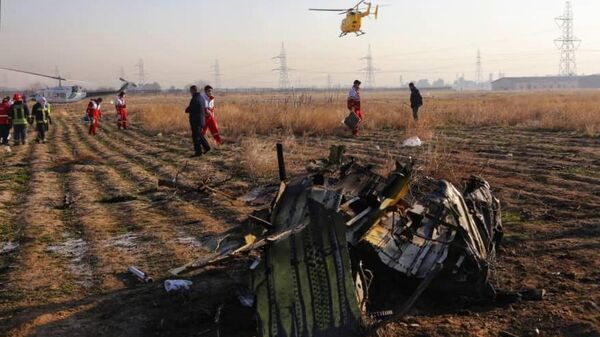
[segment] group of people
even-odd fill
[[[9,146],[10,132],[12,128],[12,136],[15,146],[24,145],[27,143],[27,125],[35,126],[37,133],[36,142],[46,143],[46,134],[52,121],[50,113],[51,109],[45,97],[38,98],[30,111],[27,105],[26,98],[19,93],[15,93],[12,99],[8,96],[3,98],[0,104],[0,144]]]
[[[352,133],[355,137],[359,134],[360,126],[364,120],[364,113],[361,107],[361,103],[360,90],[361,81],[355,80],[351,89],[348,94],[347,104],[347,108],[351,114],[353,114],[357,117],[359,122],[352,128]],[[423,100],[422,96],[419,91],[413,83],[409,83],[409,88],[411,93],[410,98],[410,106],[412,110],[413,114],[413,119],[418,122],[419,115],[418,117],[419,110],[423,105]]]
[[[220,135],[217,121],[215,115],[215,99],[213,95],[213,89],[210,85],[204,86],[204,92],[200,93],[197,85],[190,86],[190,93],[192,97],[188,106],[185,111],[188,115],[191,130],[194,149],[194,153],[193,157],[199,157],[212,150],[205,136],[207,131],[210,130],[214,139],[217,144],[222,144],[223,141]],[[347,107],[351,114],[355,114],[359,122],[351,130],[353,135],[357,136],[359,132],[361,124],[364,120],[364,114],[361,106],[360,87],[361,83],[359,80],[355,80],[352,87],[349,92],[347,102]],[[423,104],[423,99],[419,91],[413,83],[409,83],[409,88],[411,92],[410,101],[414,120],[417,121],[419,117],[418,114],[420,108]]]
[[[90,100],[87,107],[86,114],[86,120],[89,126],[88,133],[93,136],[96,135],[99,127],[99,122],[103,116],[101,108],[101,105],[103,101],[103,98],[96,98]],[[119,129],[127,130],[129,127],[129,122],[127,106],[125,98],[126,93],[122,90],[115,99],[115,107],[117,114],[117,125]]]
[[[220,145],[224,142],[220,135],[217,121],[215,115],[215,98],[213,95],[213,88],[209,85],[205,85],[203,93],[199,93],[198,86],[194,85],[190,87],[190,93],[192,97],[188,106],[185,111],[188,115],[190,125],[192,133],[192,137],[194,148],[194,153],[193,157],[199,157],[212,150],[205,136],[209,129],[216,143]]]

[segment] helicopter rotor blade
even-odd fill
[[[345,12],[349,10],[347,9],[321,9],[309,8],[309,11],[324,11],[341,12]]]
[[[353,7],[351,8],[353,9],[357,9],[361,4],[365,3],[366,0],[362,0],[360,1]]]
[[[16,69],[10,68],[0,67],[0,70],[4,70],[27,74],[31,75],[36,76],[53,79],[55,80],[68,82],[89,84],[90,82],[80,80],[76,80],[64,78],[61,76],[54,76],[48,75],[32,72]]]
[[[36,76],[48,78],[57,80],[62,81],[66,81],[68,80],[59,76],[52,76],[38,73],[26,71],[21,70],[17,69],[10,68],[0,67],[0,70],[5,70],[10,71],[27,74]]]

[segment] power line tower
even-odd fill
[[[581,40],[574,37],[574,17],[571,2],[567,0],[565,10],[562,16],[557,17],[555,20],[560,29],[562,29],[562,36],[555,40],[555,44],[561,53],[559,68],[559,75],[564,76],[575,76],[577,72],[576,65],[576,60],[575,53],[581,42]]]
[[[365,72],[366,80],[366,86],[369,87],[375,87],[375,73],[378,69],[375,68],[373,64],[373,58],[371,50],[371,46],[369,43],[367,56],[364,57],[360,59],[362,60],[366,60],[367,64],[365,68],[360,69],[360,71],[364,71]]]
[[[279,89],[288,89],[290,86],[289,75],[289,71],[291,70],[288,66],[287,59],[287,55],[285,49],[283,41],[281,45],[281,50],[280,54],[272,58],[278,60],[279,64],[278,68],[273,69],[273,71],[279,71]]]
[[[482,68],[482,61],[481,54],[480,50],[477,51],[476,66],[476,82],[479,87],[481,87],[483,81]]]
[[[137,62],[136,66],[138,69],[138,81],[140,85],[144,85],[146,81],[146,72],[145,72],[143,59],[140,58],[138,64]]]
[[[327,89],[331,89],[333,85],[332,83],[332,79],[331,74],[327,74],[326,80],[327,82]]]
[[[214,86],[217,88],[221,88],[221,76],[219,61],[217,60],[214,61],[216,62],[212,65],[211,69],[212,67],[214,78]]]

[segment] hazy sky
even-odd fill
[[[426,78],[453,81],[459,73],[474,80],[476,51],[481,48],[484,74],[505,72],[508,76],[557,74],[559,54],[552,41],[561,34],[553,19],[563,13],[565,0],[428,0],[416,1],[382,0],[387,6],[381,9],[379,20],[364,20],[365,36],[338,38],[341,15],[306,11],[310,7],[348,8],[354,0],[222,0],[218,1],[192,0],[4,0],[0,36],[0,65],[53,74],[58,66],[62,75],[91,82],[88,86],[115,85],[122,66],[128,78],[137,80],[136,62],[143,57],[148,81],[158,81],[165,87],[172,85],[180,86],[201,79],[213,81],[211,66],[217,58],[220,63],[223,86],[277,86],[278,74],[271,70],[278,66],[271,58],[279,53],[281,41],[285,41],[292,84],[297,85],[325,85],[329,73],[334,83],[345,83],[365,75],[358,70],[365,67],[364,57],[371,43],[375,66],[380,70],[376,75],[377,85],[398,85],[401,75],[405,81]],[[579,73],[600,73],[600,0],[574,0],[575,33],[583,42],[577,55]],[[40,79],[0,71],[0,85],[28,85]]]

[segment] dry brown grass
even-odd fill
[[[408,136],[417,135],[424,139],[431,139],[436,128],[446,126],[465,126],[469,127],[490,126],[514,127],[534,129],[573,130],[592,136],[600,134],[600,91],[568,92],[498,93],[428,93],[424,90],[425,102],[419,123],[413,123],[407,101],[408,92],[365,92],[363,96],[366,119],[363,127],[368,130],[389,128],[406,130]],[[340,124],[346,113],[344,93],[332,93],[318,93],[299,95],[289,95],[270,93],[250,95],[230,94],[217,97],[217,116],[224,135],[231,137],[253,134],[262,135],[278,132],[300,135],[304,133],[322,135],[340,134],[348,132]],[[132,97],[129,104],[133,113],[146,129],[158,132],[181,132],[189,129],[186,116],[183,112],[189,97],[182,95],[152,96]]]

